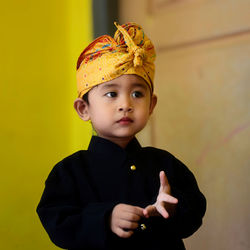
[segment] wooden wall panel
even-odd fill
[[[195,249],[200,249],[205,240],[207,245],[205,249],[248,249],[244,246],[250,245],[249,239],[245,234],[249,229],[250,220],[249,213],[250,204],[247,191],[249,187],[248,169],[250,162],[249,154],[250,144],[249,140],[250,136],[250,89],[249,85],[250,79],[250,66],[249,62],[250,48],[250,34],[224,41],[216,42],[176,51],[159,54],[157,63],[158,71],[156,91],[159,98],[158,106],[155,115],[153,125],[156,145],[161,148],[165,148],[174,154],[188,165],[195,173],[208,200],[208,208],[203,227],[194,237],[198,240],[192,245],[197,245]]]
[[[151,16],[152,22],[152,26],[162,28],[153,28],[150,33],[153,40],[155,38],[155,44],[159,49],[170,48],[177,45],[195,42],[215,38],[240,32],[250,32],[249,0],[242,0],[238,1],[232,0],[222,0],[218,1],[214,0],[184,0],[162,1],[160,5],[156,0],[152,0],[147,2],[153,4],[156,8],[150,7],[147,15]]]
[[[148,126],[138,137],[144,146],[150,144],[168,150],[182,160],[195,174],[202,190],[206,195],[208,203],[208,209],[204,219],[204,224],[199,231],[185,241],[187,249],[198,250],[244,250],[249,249],[250,218],[249,214],[250,204],[248,193],[250,186],[249,176],[250,126],[250,27],[250,0],[152,0],[144,1],[120,0],[120,23],[134,21],[142,25],[146,33],[153,41],[157,50],[155,87],[159,100],[153,116]]]

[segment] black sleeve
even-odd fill
[[[106,237],[109,229],[108,226],[108,217],[115,204],[111,203],[102,203],[86,200],[86,202],[80,200],[76,185],[72,177],[60,162],[54,167],[45,183],[45,188],[39,204],[37,208],[37,212],[41,221],[51,240],[58,246],[65,249],[70,248],[103,248],[106,243]],[[82,187],[86,194],[86,199],[89,199],[91,195],[91,190],[87,182],[86,183],[83,178],[83,183]]]
[[[204,196],[200,191],[195,178],[192,172],[181,162],[177,159],[173,157],[171,163],[167,160],[165,169],[164,167],[160,170],[164,170],[170,184],[171,188],[172,195],[178,199],[178,203],[176,207],[175,215],[166,219],[162,217],[151,217],[148,221],[153,231],[156,230],[160,233],[171,235],[174,238],[182,239],[191,236],[202,224],[202,219],[205,213],[206,209],[206,200]],[[159,227],[161,232],[158,231]],[[157,197],[155,197],[154,200],[155,201]]]
[[[178,160],[174,158],[173,171],[173,178],[170,183],[171,187],[172,195],[178,199],[178,202],[176,210],[176,214],[170,219],[170,223],[172,227],[175,234],[182,238],[185,238],[193,234],[202,224],[202,219],[205,213],[206,209],[206,200],[204,196],[200,191],[196,180],[193,174],[183,163]]]

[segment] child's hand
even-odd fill
[[[114,207],[110,219],[110,226],[112,231],[120,237],[125,238],[129,238],[134,232],[133,230],[137,228],[139,224],[138,225],[138,221],[142,218],[140,217],[144,217],[143,212],[143,208],[142,208],[135,206],[123,204],[119,204]]]
[[[152,205],[147,206],[143,211],[144,216],[147,218],[151,216],[157,216],[161,215],[165,218],[167,218],[174,213],[176,205],[178,201],[175,197],[171,196],[171,188],[170,186],[167,178],[164,171],[160,171],[160,187],[156,202]]]

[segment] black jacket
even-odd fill
[[[37,212],[43,225],[53,242],[59,247],[72,250],[95,249],[133,249],[137,246],[145,250],[150,249],[154,250],[163,249],[170,250],[185,249],[182,239],[191,235],[201,226],[206,207],[206,201],[203,195],[199,190],[197,183],[193,175],[187,167],[172,155],[166,151],[150,147],[142,148],[136,139],[132,140],[127,147],[123,149],[110,141],[94,136],[91,140],[88,150],[77,152],[61,161],[53,168],[46,181],[46,185],[40,202],[37,208]],[[146,230],[137,230],[130,238],[124,239],[120,238],[110,231],[108,219],[113,208],[117,203],[122,203],[144,207],[155,202],[160,187],[159,174],[160,170],[164,170],[171,186],[172,194],[179,200],[176,213],[173,217],[166,219],[162,217],[152,217],[142,221],[146,226]],[[130,169],[133,164],[135,169]]]

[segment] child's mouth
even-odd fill
[[[118,121],[119,124],[123,124],[124,125],[132,123],[134,121],[130,118],[128,117],[124,117],[119,120]]]

